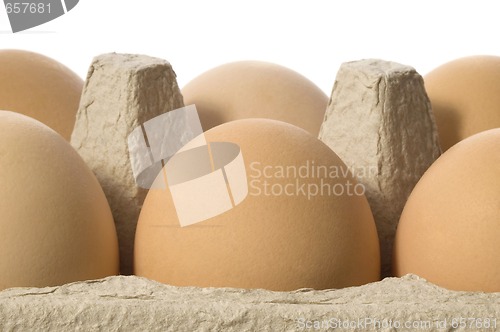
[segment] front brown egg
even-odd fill
[[[500,260],[498,255],[500,246],[500,127],[474,135],[458,143],[443,154],[426,172],[415,187],[404,208],[397,231],[395,240],[393,269],[396,276],[402,276],[409,273],[416,274],[440,286],[454,290],[500,292]]]
[[[58,134],[40,122],[26,116],[14,112],[0,111],[0,290],[11,287],[42,287],[59,285],[76,281],[101,278],[117,274],[119,261],[117,237],[111,211],[105,196],[95,176],[75,150]]]
[[[302,129],[283,122],[265,119],[247,119],[225,123],[206,132],[206,138],[213,156],[219,154],[226,162],[233,159],[226,154],[241,152],[241,164],[236,160],[224,167],[223,186],[207,185],[211,180],[206,176],[202,179],[198,170],[201,160],[185,158],[188,163],[178,176],[183,179],[184,195],[179,197],[178,182],[170,183],[168,189],[150,189],[141,212],[136,235],[134,264],[135,274],[173,285],[184,286],[260,288],[283,291],[307,287],[318,289],[337,288],[364,284],[379,280],[380,262],[378,238],[372,214],[364,194],[364,187],[351,176],[350,171],[335,153],[322,142]],[[227,196],[229,208],[214,216],[214,202]],[[205,214],[212,217],[200,218],[194,223],[181,226],[181,219]],[[225,150],[217,151],[220,142],[228,144]],[[215,169],[222,171],[217,165],[218,158],[214,157]],[[165,169],[169,175],[169,163]]]

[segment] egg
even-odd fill
[[[118,274],[118,245],[114,223],[108,203],[96,178],[75,150],[57,133],[38,121],[18,113],[0,110],[0,290],[12,287],[39,287],[52,286],[80,280],[95,279]]]
[[[476,134],[458,143],[438,158],[418,182],[405,205],[396,234],[394,253],[394,275],[401,276],[410,273],[416,274],[435,284],[452,290],[500,292],[500,260],[498,255],[500,246],[500,127]]]
[[[443,152],[458,142],[476,133],[490,129],[500,127],[500,95],[499,91],[500,81],[500,56],[473,56],[458,59],[442,65],[424,76],[425,86],[434,111]]]
[[[377,232],[372,214],[364,193],[364,187],[353,178],[351,171],[328,146],[304,130],[290,124],[270,119],[244,119],[226,123],[206,131],[205,136],[213,151],[219,141],[237,145],[240,149],[245,171],[242,179],[229,176],[238,165],[225,166],[225,178],[232,190],[237,180],[244,180],[238,184],[248,185],[246,198],[225,212],[189,225],[180,227],[178,206],[173,203],[173,189],[153,188],[149,190],[139,217],[136,235],[134,260],[135,274],[169,284],[180,286],[260,288],[282,291],[308,287],[317,289],[338,288],[365,284],[380,279],[380,258]],[[207,200],[197,200],[184,194],[184,202],[189,212],[208,212]],[[183,176],[189,180],[189,172],[195,172],[200,161],[190,160]],[[224,195],[214,187],[205,187],[205,197]],[[193,196],[199,196],[198,192],[192,191]]]
[[[75,122],[76,116],[83,87],[83,80],[69,69],[60,63],[43,55],[23,50],[0,50],[0,109],[12,111],[27,115],[40,121],[52,128],[69,141]]]
[[[320,129],[328,102],[328,97],[311,81],[295,71],[272,63],[256,61],[240,61],[222,65],[205,72],[188,83],[182,90],[185,105],[195,104],[198,110],[203,129],[207,130],[213,127],[233,120],[249,118],[267,118],[284,121],[302,128],[317,137]]]

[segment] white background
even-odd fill
[[[11,48],[31,50],[54,58],[72,69],[83,78],[93,57],[101,53],[112,52],[141,53],[167,59],[174,67],[181,87],[194,77],[217,65],[236,60],[263,60],[277,63],[296,70],[316,83],[325,93],[329,94],[341,62],[366,58],[379,58],[411,65],[424,75],[438,65],[462,56],[480,54],[500,55],[500,1],[407,1],[403,0],[385,1],[350,1],[318,0],[300,1],[270,0],[266,1],[192,0],[163,1],[159,0],[80,0],[79,4],[67,14],[55,20],[25,32],[12,34],[4,8],[0,8],[0,48]]]

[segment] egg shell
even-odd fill
[[[440,142],[444,152],[458,142],[476,133],[490,129],[500,127],[500,56],[472,56],[458,59],[442,65],[424,76],[425,86],[432,105],[440,137]]]
[[[117,238],[111,212],[103,192],[96,178],[75,150],[61,136],[45,125],[31,118],[14,112],[0,111],[0,290],[11,287],[26,286],[41,287],[59,285],[74,281],[100,278],[118,273],[118,249]]]
[[[83,87],[83,80],[66,66],[46,56],[32,52],[20,50],[0,50],[0,109],[14,111],[35,118],[61,134],[65,139],[69,140],[73,129]]]
[[[428,170],[420,180],[409,197],[402,214],[396,234],[393,267],[395,276],[402,276],[408,273],[414,273],[433,283],[452,290],[500,292],[500,260],[498,255],[500,246],[500,127],[476,134],[455,145],[442,155]]]
[[[233,142],[240,146],[245,165],[249,187],[248,196],[238,205],[223,214],[187,227],[180,227],[170,190],[150,189],[140,215],[136,235],[134,264],[135,274],[173,285],[186,286],[259,288],[284,291],[307,287],[318,289],[339,288],[363,284],[378,280],[380,275],[380,260],[378,238],[371,210],[364,195],[347,195],[347,182],[357,184],[338,156],[323,143],[302,129],[283,122],[266,119],[248,119],[225,123],[206,132],[207,142]],[[319,185],[321,179],[332,188],[337,185],[336,195],[324,193],[311,197],[289,190],[290,195],[269,190],[266,195],[264,180],[268,181],[269,186],[283,187],[298,180],[305,184]],[[313,166],[306,166],[310,171],[309,176],[301,178],[290,173],[281,177],[277,173],[280,167],[297,168],[308,164],[327,166],[340,172],[347,171],[346,176],[312,176]],[[192,202],[194,209],[204,202]]]
[[[205,72],[188,83],[182,90],[185,105],[195,104],[198,110],[202,126],[205,131],[213,127],[233,120],[249,118],[267,118],[284,121],[305,129],[315,136],[318,135],[324,116],[328,101],[327,95],[308,79],[295,71],[282,66],[271,63],[258,61],[240,61],[222,65]]]

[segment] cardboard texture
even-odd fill
[[[332,330],[333,322],[356,324],[360,321],[373,320],[373,324],[357,325],[357,330],[377,330],[381,331],[412,330],[401,328],[377,328],[376,324],[392,321],[393,326],[399,324],[431,324],[432,328],[419,330],[451,331],[493,330],[489,329],[451,328],[453,319],[462,318],[493,319],[500,316],[500,293],[473,293],[448,291],[431,284],[413,274],[400,278],[388,278],[382,281],[358,287],[319,291],[305,289],[289,292],[279,292],[224,288],[183,288],[170,286],[134,276],[109,277],[101,280],[78,282],[58,287],[38,288],[15,288],[0,292],[0,330],[101,331],[268,331]],[[314,329],[304,326],[326,322],[324,328]],[[447,323],[446,329],[438,327],[445,319]],[[339,330],[355,330],[351,328],[343,328]]]
[[[132,171],[127,141],[128,135],[137,127],[156,116],[183,106],[183,100],[176,81],[176,76],[170,64],[166,60],[140,55],[110,53],[98,56],[94,59],[89,69],[83,92],[71,141],[72,146],[76,149],[96,175],[106,195],[112,211],[117,231],[120,250],[120,266],[122,274],[132,274],[133,246],[137,221],[147,190],[137,186]]]
[[[366,189],[366,196],[370,204],[377,227],[381,247],[382,277],[391,276],[391,263],[393,243],[398,222],[406,200],[421,176],[441,153],[437,131],[429,100],[425,91],[423,79],[412,67],[382,60],[369,59],[343,63],[337,74],[331,97],[320,132],[319,138],[337,153],[347,166],[355,170],[354,174]]]

